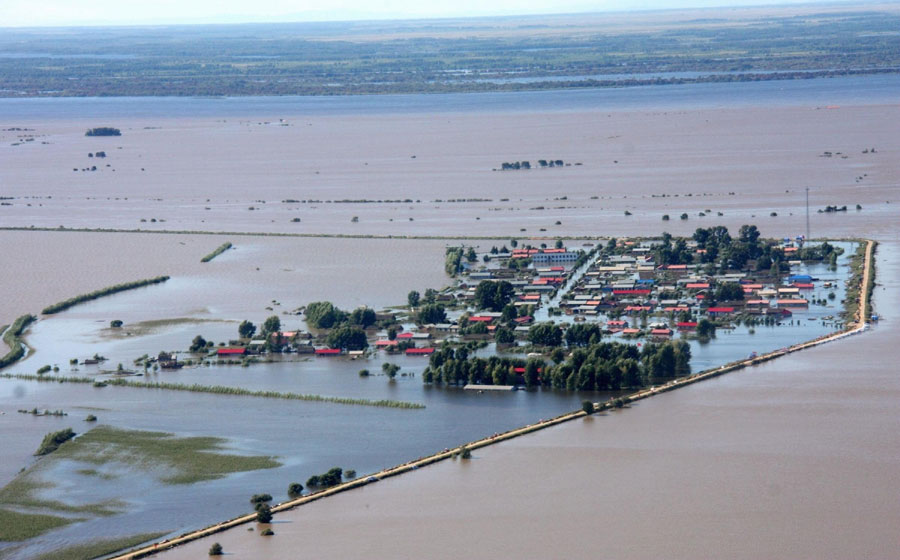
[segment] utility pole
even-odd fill
[[[809,241],[810,239],[810,226],[809,203],[809,187],[805,187],[806,195],[806,240]]]

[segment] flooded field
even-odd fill
[[[635,109],[515,110],[466,114],[436,110],[358,114],[209,115],[186,119],[110,112],[112,122],[28,113],[14,123],[0,107],[4,127],[33,127],[34,132],[0,131],[1,226],[95,228],[401,236],[497,236],[471,242],[488,246],[514,238],[689,233],[700,226],[757,224],[764,236],[781,237],[805,232],[805,186],[809,186],[813,237],[867,236],[896,242],[900,109],[884,102],[835,107],[816,94],[782,103],[731,105],[710,100],[702,108],[649,103]],[[881,501],[856,472],[887,489],[896,485],[895,429],[897,388],[878,359],[894,355],[889,322],[870,333],[647,401],[627,410],[548,431],[480,452],[473,461],[443,464],[279,517],[271,541],[242,529],[220,537],[227,551],[248,558],[301,546],[325,558],[365,553],[377,557],[458,555],[458,535],[474,530],[479,542],[503,542],[489,554],[504,559],[537,550],[568,557],[584,548],[575,535],[594,534],[599,503],[617,504],[593,545],[607,547],[617,556],[696,556],[710,526],[722,555],[739,535],[758,534],[759,550],[741,545],[747,556],[882,556],[881,529],[900,520],[894,501]],[[124,501],[121,513],[66,526],[24,545],[0,544],[0,557],[27,558],[81,541],[153,531],[185,532],[250,510],[248,496],[265,491],[284,500],[288,484],[337,466],[368,472],[579,407],[584,394],[549,391],[480,394],[422,385],[425,358],[392,358],[407,376],[359,378],[358,369],[380,370],[381,360],[311,359],[259,365],[203,367],[149,375],[149,380],[416,402],[426,409],[397,409],[116,387],[0,380],[0,424],[4,445],[0,484],[36,462],[31,456],[44,434],[67,427],[84,432],[88,413],[110,427],[225,438],[235,454],[275,456],[283,466],[185,486],[166,485],[152,474],[119,472],[113,483],[65,464],[45,474],[65,490],[58,499],[79,505],[89,488]],[[11,296],[0,304],[0,324],[74,295],[122,282],[166,274],[170,281],[77,306],[33,326],[27,337],[35,352],[9,371],[31,373],[44,364],[60,366],[60,375],[99,375],[96,366],[70,368],[69,360],[99,353],[129,366],[140,355],[185,348],[196,333],[218,342],[236,336],[238,321],[279,314],[286,329],[302,327],[298,317],[286,313],[313,300],[329,300],[341,307],[402,305],[409,289],[442,288],[445,240],[347,238],[0,230],[20,262],[0,269],[0,283]],[[694,371],[831,332],[839,307],[834,303],[797,314],[788,325],[721,331],[709,345],[693,344]],[[562,157],[571,167],[493,172],[504,162]],[[879,281],[897,287],[896,245],[879,249]],[[149,325],[134,337],[114,336],[107,327],[112,319]],[[102,124],[123,128],[122,138],[85,138],[83,129]],[[837,283],[835,303],[843,298],[843,277],[821,268],[806,271]],[[897,298],[879,289],[876,304],[883,314],[897,308]],[[20,407],[67,411],[66,417],[18,415]],[[203,265],[199,259],[227,240],[236,247]],[[202,541],[172,554],[203,556],[211,543]],[[848,212],[818,213],[826,205],[848,206]],[[397,531],[430,537],[397,539]],[[855,504],[852,517],[837,505]],[[547,533],[573,537],[543,541]],[[660,531],[648,541],[648,525]]]
[[[26,255],[40,255],[19,266],[1,267],[0,285],[18,295],[0,302],[0,322],[8,323],[23,313],[38,314],[46,305],[114,284],[162,275],[173,276],[167,284],[116,295],[116,299],[80,305],[57,317],[64,321],[79,319],[91,321],[118,319],[125,321],[191,317],[203,319],[238,320],[269,316],[273,298],[282,304],[273,312],[289,311],[314,300],[327,299],[347,309],[366,304],[376,309],[403,303],[409,290],[443,287],[449,281],[443,271],[445,241],[373,240],[186,235],[77,233],[0,231],[0,242]],[[227,240],[235,247],[209,263],[200,263],[201,258]],[[411,259],[421,264],[414,268],[407,266]],[[41,290],[27,289],[39,283]]]

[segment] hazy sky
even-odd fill
[[[217,23],[415,18],[609,11],[657,9],[730,5],[771,4],[773,0],[373,0],[0,0],[0,26],[32,26],[191,23]]]

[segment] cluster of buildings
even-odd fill
[[[707,318],[722,326],[743,315],[763,316],[779,321],[810,305],[808,294],[817,287],[817,279],[805,274],[774,274],[770,271],[742,270],[710,275],[706,264],[680,264],[658,265],[654,262],[654,246],[658,241],[643,241],[620,241],[613,253],[598,252],[598,256],[578,278],[573,278],[574,266],[585,253],[561,248],[524,248],[493,255],[489,266],[468,269],[454,288],[436,295],[436,303],[466,306],[474,301],[477,287],[482,281],[507,281],[514,291],[511,303],[518,309],[511,325],[517,338],[524,338],[535,320],[535,312],[543,306],[551,306],[548,313],[571,316],[570,322],[592,321],[600,323],[606,334],[620,334],[627,337],[645,336],[660,339],[695,330],[702,319]],[[371,345],[376,350],[426,356],[431,354],[440,340],[462,336],[459,321],[418,326],[416,330],[399,332],[393,338],[381,333]],[[322,356],[363,353],[316,347],[310,333],[280,332],[271,335],[279,345],[286,345],[291,351]],[[503,321],[501,312],[477,311],[468,316],[468,327],[482,322],[486,327],[473,336],[468,328],[464,337],[490,339]],[[253,340],[245,346],[217,348],[215,352],[219,358],[227,359],[262,353],[267,345],[267,340]],[[724,284],[738,284],[744,297],[716,301],[717,288]],[[787,256],[798,250],[786,240],[784,250]],[[691,241],[687,246],[699,256],[702,251]],[[793,267],[801,261],[788,261]],[[589,252],[593,244],[584,244]]]
[[[816,288],[816,279],[804,274],[775,275],[770,271],[753,272],[749,270],[708,275],[704,264],[682,264],[656,265],[652,251],[654,241],[625,243],[626,250],[598,258],[570,289],[559,303],[560,310],[567,315],[574,315],[576,321],[608,318],[604,325],[607,332],[635,336],[645,334],[654,337],[669,337],[676,331],[690,331],[696,329],[699,320],[705,317],[722,323],[742,314],[769,316],[777,320],[792,316],[793,311],[807,308],[810,302],[806,295]],[[714,299],[718,286],[729,283],[739,284],[743,297],[720,301]],[[791,265],[800,265],[800,261],[791,261]]]

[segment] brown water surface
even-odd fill
[[[472,461],[448,461],[276,516],[275,537],[267,539],[242,527],[164,553],[163,558],[198,558],[216,540],[235,558],[292,558],[301,549],[305,556],[320,558],[459,558],[572,558],[595,552],[611,558],[896,558],[898,547],[896,528],[900,522],[900,382],[895,370],[897,326],[892,320],[867,333],[643,401],[629,409],[588,418],[477,451]],[[880,248],[878,307],[898,310],[900,281],[899,245],[893,242]]]

